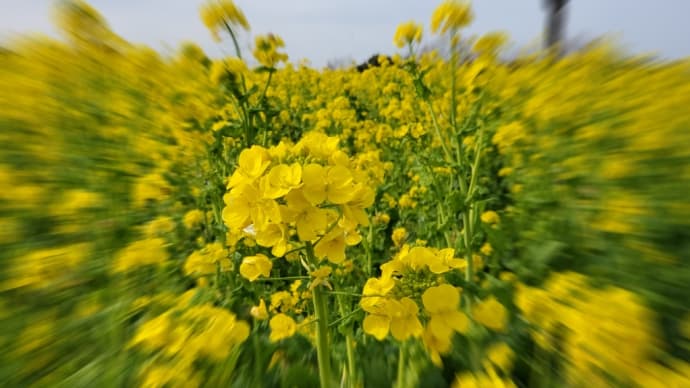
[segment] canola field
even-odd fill
[[[430,16],[431,33],[445,38],[447,56],[419,50],[423,27],[414,21],[401,24],[392,40],[403,52],[361,72],[354,69],[321,70],[290,62],[286,45],[278,35],[257,35],[253,51],[241,50],[237,36],[250,32],[250,24],[231,0],[212,1],[201,7],[200,18],[232,56],[213,59],[191,42],[169,56],[125,41],[110,30],[104,17],[83,1],[63,1],[54,14],[63,38],[25,36],[0,50],[0,269],[0,382],[6,387],[690,387],[690,61],[659,62],[649,58],[624,56],[602,43],[561,57],[545,51],[504,62],[499,56],[507,37],[494,32],[472,40],[462,32],[474,17],[469,4],[446,0]]]

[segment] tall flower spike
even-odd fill
[[[407,45],[410,45],[416,42],[417,43],[421,42],[423,29],[422,25],[417,23],[413,21],[408,21],[410,22],[403,23],[398,26],[394,36],[394,43],[398,48],[402,48]]]
[[[274,34],[268,34],[266,35],[260,35],[255,38],[255,48],[253,52],[254,57],[261,65],[272,68],[279,64],[281,62],[287,61],[288,57],[285,53],[278,52],[278,49],[286,47],[284,41],[278,36]]]
[[[470,24],[474,18],[469,3],[455,0],[449,0],[438,6],[432,15],[431,24],[431,29],[435,34],[441,28],[441,33],[445,33],[449,30],[457,30]]]
[[[209,0],[200,8],[200,15],[203,23],[211,32],[215,40],[220,40],[219,31],[227,26],[231,27],[238,26],[248,31],[250,27],[244,14],[231,0],[219,0],[213,1]]]

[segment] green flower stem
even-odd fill
[[[360,298],[364,296],[363,294],[355,293],[340,291],[328,291],[325,293],[336,295],[342,295],[347,296],[358,297]]]
[[[455,133],[457,132],[456,109],[456,67],[457,55],[455,45],[451,43],[451,100],[451,108],[449,117],[451,125]],[[454,40],[451,36],[451,42]]]
[[[456,161],[458,168],[461,168],[463,161],[463,152],[462,143],[458,137],[458,128],[456,114],[457,96],[456,89],[457,67],[456,69],[458,58],[457,47],[453,42],[456,31],[454,31],[451,35],[451,104],[449,117],[451,126],[453,131],[452,144],[455,148]],[[459,178],[459,182],[462,194],[467,195],[467,185],[461,171],[460,170]]]
[[[246,100],[241,102],[241,106],[243,113],[243,124],[245,132],[245,146],[250,147],[253,143],[253,135],[251,129],[251,127],[249,111]],[[225,20],[224,24],[233,42],[234,47],[237,57],[241,60],[243,60],[241,52],[237,38],[233,30]],[[245,80],[243,75],[241,76],[242,82],[242,92],[245,96],[245,100],[247,97],[247,88]]]
[[[405,388],[405,367],[407,363],[406,356],[406,352],[405,343],[401,342],[399,346],[399,353],[398,366],[396,382],[396,388]]]
[[[457,159],[453,161],[453,157],[448,148],[444,139],[441,134],[441,132],[436,115],[429,100],[424,99],[431,116],[435,131],[441,143],[447,163],[452,166],[454,162],[457,164],[457,168],[460,168],[460,164],[462,159],[462,153],[461,149],[463,147],[459,144],[456,145],[456,155]],[[459,184],[461,189],[461,193],[466,194],[467,192],[467,184],[462,176],[459,176]],[[444,232],[444,236],[447,245],[451,246],[451,240],[448,234]],[[469,246],[467,237],[465,240],[466,246]],[[450,109],[455,110],[454,105]],[[441,209],[442,213],[443,209]]]
[[[351,328],[348,328],[347,334],[345,336],[346,342],[345,340],[347,359],[347,376],[348,386],[352,388],[356,387],[356,368],[354,350],[354,339],[351,332]],[[337,295],[336,298],[340,314],[343,318],[348,317],[353,314],[347,314],[345,310],[345,304],[342,299],[343,299],[343,295]],[[353,313],[357,312],[360,309],[356,309]]]
[[[313,250],[313,246],[317,245],[320,241],[334,229],[338,224],[341,219],[343,214],[340,210],[339,213],[338,217],[326,230],[317,240],[312,243],[309,243],[309,246],[307,247],[308,253],[310,257],[310,262],[314,264],[316,266],[317,261],[314,255]],[[309,250],[310,248],[308,247],[311,247],[311,251]]]
[[[469,185],[466,196],[465,203],[469,205],[469,209],[463,213],[463,218],[464,236],[467,259],[467,263],[465,279],[468,284],[473,284],[474,265],[471,248],[471,243],[474,236],[474,226],[476,223],[476,217],[477,213],[476,208],[476,202],[473,202],[479,168],[481,157],[481,146],[483,138],[483,133],[480,129],[477,139],[475,150],[475,156],[471,170],[470,184]]]
[[[232,39],[237,57],[242,60],[241,50],[240,49],[235,33],[226,21],[223,21],[224,24]]]
[[[432,118],[432,120],[435,132],[441,144],[444,154],[446,161],[449,165],[453,165],[453,159],[440,129],[436,115],[430,102],[428,99],[425,99],[425,102]]]
[[[471,243],[471,234],[469,226],[470,222],[469,220],[470,218],[468,212],[464,212],[462,215],[463,223],[463,235],[464,239],[466,256],[467,264],[466,268],[465,279],[468,284],[472,284],[473,278],[474,266],[473,259],[471,256],[471,251],[470,247]]]
[[[314,307],[314,311],[317,323],[316,332],[316,344],[320,384],[321,388],[330,388],[332,384],[331,372],[329,343],[328,334],[328,311],[326,301],[326,296],[322,286],[316,286],[312,292],[312,296]],[[316,259],[314,253],[312,244],[307,244],[307,254],[311,263],[316,263]]]
[[[366,242],[365,246],[367,262],[367,276],[371,277],[373,270],[372,266],[373,246],[373,224],[370,219],[368,230]]]
[[[288,280],[310,279],[310,277],[308,276],[286,276],[284,277],[279,277],[259,278],[258,278],[253,281],[259,281],[259,282],[263,281],[267,281]]]
[[[255,378],[259,379],[258,381],[260,382],[263,375],[261,365],[260,350],[259,337],[258,333],[254,332],[252,336],[252,343],[254,354],[254,368]]]
[[[467,194],[467,200],[472,200],[474,192],[479,168],[481,153],[481,145],[483,138],[483,132],[480,128],[477,139],[475,149],[475,159],[473,163],[472,168],[471,174],[470,183]]]
[[[330,357],[328,335],[328,323],[326,319],[328,312],[325,300],[325,295],[323,294],[322,287],[316,287],[312,292],[316,319],[317,319],[316,337],[317,355],[318,360],[320,384],[322,388],[327,388],[331,386],[331,372],[329,356]]]
[[[249,113],[246,107],[246,103],[242,103],[243,116],[243,125],[245,133],[245,147],[248,148],[252,146],[253,144],[253,136],[250,124],[250,120]]]
[[[250,147],[253,143],[253,136],[251,128],[249,109],[246,101],[247,95],[247,89],[246,82],[243,75],[241,75],[242,92],[245,97],[245,101],[240,101],[241,108],[243,115],[243,125],[245,133],[245,146]],[[237,57],[241,60],[243,60],[241,52],[237,38],[235,33],[228,23],[224,21],[224,25],[226,29],[231,37]]]
[[[328,326],[331,327],[332,327],[338,324],[343,321],[348,319],[353,316],[357,314],[362,309],[359,307],[354,310],[346,315],[344,315],[340,318],[332,322],[330,322]],[[341,314],[343,314],[342,312],[341,310]]]
[[[265,100],[267,92],[273,76],[273,74],[275,71],[276,70],[272,68],[269,72],[269,73],[266,84],[265,84],[260,101],[261,103]]]
[[[266,99],[266,95],[275,71],[276,70],[272,68],[269,72],[268,78],[261,95],[259,102],[259,106],[262,110]],[[269,123],[267,121],[263,121],[263,129],[262,146],[267,147],[267,141],[268,127]]]

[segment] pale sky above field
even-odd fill
[[[296,62],[301,58],[308,58],[314,66],[319,67],[334,59],[364,60],[374,53],[396,53],[392,40],[397,24],[412,19],[425,24],[425,41],[429,40],[428,24],[431,14],[441,0],[235,0],[244,12],[253,28],[250,34],[276,33],[283,37],[290,59]],[[630,52],[655,53],[666,58],[690,57],[690,0],[571,0],[568,10],[566,33],[568,37],[587,40],[606,34],[613,36],[619,45]],[[199,19],[198,10],[203,0],[92,0],[88,2],[103,14],[114,31],[129,41],[146,44],[164,52],[170,52],[183,41],[195,41],[210,55],[215,57],[232,51],[230,42],[215,43]],[[513,49],[540,45],[544,22],[543,0],[473,0],[475,20],[466,34],[479,34],[500,29],[510,34]],[[38,32],[56,35],[49,18],[54,0],[0,0],[0,42],[4,42],[19,33]],[[246,33],[242,40],[244,48],[247,52],[253,39]]]

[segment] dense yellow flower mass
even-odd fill
[[[204,246],[201,250],[196,250],[189,256],[187,258],[184,265],[184,273],[189,276],[211,275],[219,271],[225,272],[231,269],[231,263],[227,256],[227,251],[225,247],[217,241]]]
[[[105,18],[83,1],[65,0],[56,8],[55,19],[65,40],[35,37],[8,42],[0,52],[0,79],[8,92],[0,95],[0,306],[0,380],[8,386],[345,386],[447,386],[690,387],[690,317],[687,311],[690,171],[690,62],[625,56],[601,43],[556,58],[544,52],[504,60],[508,36],[495,31],[476,38],[459,34],[474,18],[468,2],[444,1],[431,16],[431,31],[441,34],[439,52],[418,53],[423,28],[413,20],[400,25],[392,40],[405,53],[379,57],[375,67],[320,70],[288,61],[285,42],[276,34],[255,35],[251,54],[239,44],[250,25],[234,1],[207,1],[201,8],[201,19],[215,37],[228,33],[233,56],[210,58],[192,42],[167,56],[126,41],[110,30]]]

